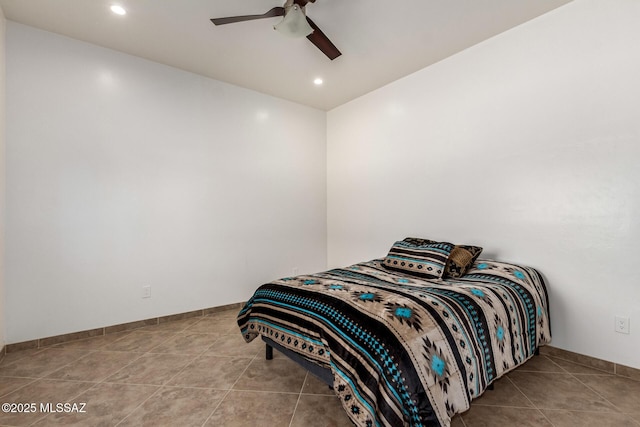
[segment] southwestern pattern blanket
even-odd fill
[[[494,380],[528,360],[539,346],[550,342],[550,332],[547,291],[542,276],[533,268],[489,260],[478,260],[467,274],[457,279],[429,280],[387,270],[380,259],[320,273],[280,279],[260,287],[238,315],[238,323],[247,342],[264,335],[322,367],[330,368],[334,377],[334,388],[350,418],[358,426],[449,426],[452,416],[469,408],[471,400],[479,396]]]

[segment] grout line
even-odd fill
[[[39,380],[39,378],[27,377],[12,377],[10,378],[30,379],[33,381],[28,382],[17,388],[9,391],[6,393],[2,395],[0,395],[0,399],[9,395]]]
[[[148,401],[162,391],[169,382],[170,382],[207,351],[209,347],[206,348],[199,353],[194,355],[183,355],[186,356],[193,356],[191,360],[187,363],[172,376],[157,387],[159,388],[136,407],[115,425],[119,425],[140,408]],[[157,347],[170,340],[175,339],[179,332],[172,332],[167,338],[167,339],[143,353],[140,357],[131,362],[132,363],[136,360],[138,360],[149,354],[153,355],[158,354],[172,354],[170,353],[153,353],[152,350]],[[120,371],[130,365],[127,365],[119,370]],[[134,385],[136,384],[126,383],[129,385]],[[117,372],[109,376],[110,377],[116,374]],[[170,387],[176,387],[175,385]]]
[[[600,372],[599,373],[589,374],[583,374],[586,375],[601,375],[618,376],[622,376],[618,374],[617,375],[615,365],[614,368],[614,372],[611,372],[591,366],[573,361],[561,358],[560,358],[555,357],[558,359],[581,367],[590,369],[596,371]],[[567,369],[567,372],[572,373],[568,371]]]
[[[87,354],[84,354],[77,358],[63,365],[47,370],[43,372],[37,377],[40,381],[42,379],[53,380],[72,381],[79,382],[94,382],[92,381],[83,381],[69,380],[54,378],[48,378],[48,376],[68,366],[77,362],[93,353],[94,352],[87,352]],[[77,350],[72,350],[75,351]]]
[[[162,384],[161,386],[157,386],[157,390],[153,392],[150,396],[138,405],[131,411],[120,420],[114,425],[116,426],[120,425],[124,420],[134,413],[137,409],[141,407],[154,396],[160,392],[163,388]]]
[[[29,379],[32,379],[37,380],[42,379],[41,377],[33,376],[15,375],[0,375],[0,379],[7,378]]]
[[[220,400],[213,410],[205,420],[201,426],[204,427],[218,409],[237,383],[247,370],[248,368],[259,355],[261,353],[257,353],[247,364],[245,368],[235,381],[226,392]]]
[[[574,378],[589,390],[596,394],[599,397],[605,402],[610,404],[620,413],[624,414],[624,411],[613,403],[613,402],[609,400],[599,392],[584,382],[576,375],[572,374],[573,379]]]
[[[289,392],[265,390],[245,389],[239,388],[235,388],[231,391],[238,392],[248,393],[263,394],[267,394],[288,395],[299,395],[299,392]],[[172,386],[166,386],[169,387],[184,388],[188,388],[190,387]],[[226,391],[225,389],[211,389],[216,390]],[[202,389],[207,389],[206,387]],[[191,387],[194,388],[196,387]]]
[[[96,387],[99,383],[95,382],[94,381],[93,385],[82,391],[66,399],[66,402],[72,402],[79,398],[84,394]],[[44,417],[39,418],[30,424],[28,425],[32,426],[35,425],[39,422],[50,416],[52,416],[56,414],[54,413],[48,413],[43,416]],[[81,381],[77,381],[59,380],[53,379],[53,381],[79,382],[83,382]],[[45,379],[47,378],[42,378],[39,380]]]
[[[126,353],[131,353],[138,356],[133,359],[128,363],[127,363],[119,369],[109,374],[108,374],[101,380],[97,383],[100,384],[106,383],[108,384],[112,384],[115,382],[107,382],[108,378],[109,378],[116,374],[143,357],[144,353],[140,353],[128,352]],[[126,352],[121,352],[124,353]]]
[[[169,383],[197,360],[210,350],[215,345],[217,338],[214,342],[198,353],[185,355],[182,356],[192,356],[191,360],[187,363],[172,376],[159,386],[157,390],[135,408],[115,425],[119,425],[147,402],[164,389],[169,387],[174,388],[183,388],[206,389],[201,387],[182,387],[175,385],[169,385]],[[148,354],[174,354],[172,353],[153,353],[153,349],[154,349],[160,346],[164,343],[174,339],[192,326],[199,324],[201,319],[178,331],[173,331],[166,339],[150,349],[145,353],[135,360],[137,360]],[[218,408],[224,399],[229,393],[230,389],[229,388],[209,415],[202,425],[204,426]],[[240,375],[242,376],[251,363],[250,361]],[[233,388],[234,383],[231,388]]]
[[[512,379],[507,376],[505,376],[512,384],[527,400],[532,406],[532,408],[536,410],[542,415],[544,419],[548,421],[550,425],[555,427],[555,425],[544,413],[541,409],[537,407],[534,403],[515,383]]]
[[[605,402],[608,403],[616,409],[618,410],[618,413],[624,414],[625,412],[602,394],[592,387],[580,379],[580,374],[573,373],[566,370],[568,374],[586,388],[591,391],[597,396]],[[615,373],[615,365],[614,368],[614,374],[595,368],[578,363],[568,360],[566,361],[576,365],[581,366],[598,371],[602,372],[602,374],[583,374],[589,376],[608,376],[612,377],[625,378]],[[581,411],[584,412],[591,412],[589,411]],[[566,360],[561,358],[560,358],[560,360]],[[629,416],[629,418],[634,418]]]
[[[24,354],[18,357],[14,360],[10,362],[5,361],[10,356],[6,356],[3,360],[5,364],[0,367],[6,367],[11,366],[15,364],[19,361],[23,359],[40,353],[46,350],[47,349],[25,349],[27,350],[22,350],[18,352],[10,353],[13,354],[22,353],[26,353],[30,351],[34,351],[32,353],[28,354]]]
[[[535,406],[524,406],[510,405],[490,404],[477,403],[473,403],[473,406],[491,407],[502,408],[523,409],[542,409]]]
[[[294,407],[294,408],[289,425],[289,427],[291,427],[292,426],[299,403],[302,396],[302,392],[306,383],[309,373],[309,371],[307,371],[304,378],[300,391],[298,394],[298,398]]]
[[[609,362],[613,364],[613,372],[609,371],[593,366],[589,365],[585,363],[581,363],[574,360],[570,360],[569,358],[562,357],[562,355],[544,355],[550,359],[556,359],[586,368],[602,372],[603,375],[616,375],[621,376],[615,372],[617,372],[617,365],[619,365],[614,362]]]
[[[583,386],[594,393],[605,402],[610,404],[619,412],[612,412],[615,413],[624,414],[638,424],[640,424],[628,414],[626,413],[596,390],[591,387],[580,379],[580,374],[573,373],[558,365],[563,371],[561,374],[566,375],[578,381]],[[598,414],[607,413],[602,411],[591,411],[567,409],[551,408],[541,408],[535,405],[521,389],[516,385],[514,381],[509,378],[512,383],[527,399],[533,406],[536,409],[543,415],[545,419],[555,426],[542,410],[551,410],[575,412],[598,413]],[[585,374],[582,376],[607,376],[611,377],[614,376],[621,377],[616,375],[602,371],[602,374]],[[547,372],[536,372],[540,374],[557,374],[559,373]],[[575,364],[589,368],[594,369],[594,368],[576,363],[571,361],[567,361]],[[553,362],[552,358],[548,356],[545,356]]]
[[[165,385],[156,383],[136,383],[132,382],[116,381],[104,381],[97,384],[112,385],[137,386],[152,387],[165,387]],[[178,388],[182,388],[184,387],[178,386],[167,386],[170,387]],[[190,388],[194,388],[196,387],[192,387]]]
[[[545,358],[554,365],[562,371],[559,373],[570,373],[569,371],[558,364],[554,362],[552,358],[548,356],[544,355],[540,355],[539,357],[543,357]]]
[[[162,384],[163,386],[169,383],[175,378],[181,374],[187,367],[191,366],[194,362],[200,358],[208,351],[210,347],[214,345],[216,343],[213,343],[213,344],[195,355],[182,355],[185,356],[192,356],[192,359],[187,363],[180,369],[170,378],[167,380]],[[169,353],[151,353],[149,352],[145,354],[171,354]]]

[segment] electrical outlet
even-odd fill
[[[292,275],[295,276],[299,275],[299,268],[297,267],[293,267],[292,270]]]
[[[142,298],[150,298],[151,296],[151,287],[150,285],[146,285],[142,287]]]
[[[615,332],[626,334],[630,334],[630,319],[627,317],[615,316]]]

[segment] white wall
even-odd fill
[[[553,346],[640,368],[640,275],[639,271],[640,207],[640,3],[636,0],[577,0],[565,6],[329,112],[328,117],[328,250],[330,267],[385,255],[393,241],[410,235],[484,246],[483,256],[514,261],[537,267],[547,278],[551,296]],[[614,314],[631,317],[631,335],[614,334]]]
[[[6,323],[9,343],[247,300],[259,284],[290,274],[294,266],[305,272],[326,268],[326,116],[323,112],[8,21],[7,38],[7,164]],[[142,300],[142,285],[151,285],[152,298]]]
[[[1,6],[0,9],[0,352],[5,344],[5,304],[4,300],[5,286],[4,278],[5,274],[4,263],[5,229],[5,38],[6,22]]]

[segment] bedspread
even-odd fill
[[[547,293],[542,276],[533,268],[489,260],[478,260],[467,274],[460,279],[426,280],[386,270],[379,259],[321,273],[279,279],[259,288],[238,315],[238,324],[247,342],[262,334],[319,365],[330,368],[334,376],[334,388],[350,418],[357,426],[449,426],[451,417],[469,408],[471,400],[479,396],[494,380],[528,360],[538,347],[551,341]]]

